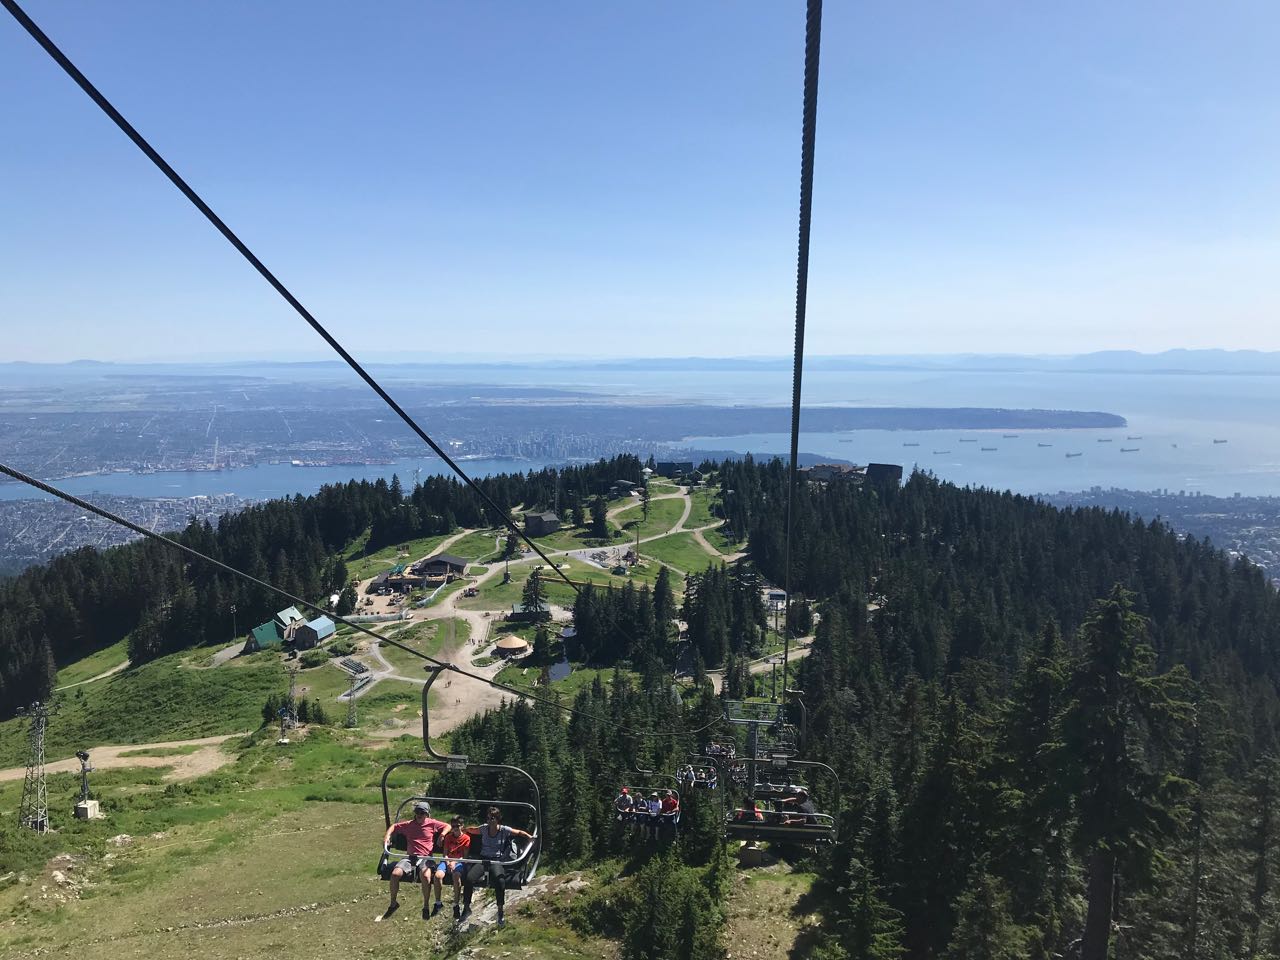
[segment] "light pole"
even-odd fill
[[[233,619],[233,642],[238,638],[237,617],[236,619],[237,607],[234,603],[230,605],[230,609]]]

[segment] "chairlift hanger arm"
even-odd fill
[[[466,767],[467,771],[484,774],[510,774],[524,778],[532,792],[533,803],[523,801],[444,797],[435,797],[438,801],[528,808],[532,809],[539,834],[540,826],[541,793],[537,783],[528,772],[519,767],[505,764],[469,763]],[[392,824],[389,801],[388,778],[396,770],[405,766],[445,773],[449,768],[444,760],[432,760],[407,759],[393,762],[385,768],[381,782],[384,810],[384,819],[387,826]]]

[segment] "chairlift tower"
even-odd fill
[[[290,685],[286,704],[287,716],[283,719],[290,729],[294,728],[298,725],[297,716],[297,700],[296,696],[297,678],[299,667],[290,665],[288,669]]]
[[[76,756],[81,764],[81,789],[80,798],[74,807],[74,814],[77,819],[87,820],[98,819],[102,817],[99,801],[90,798],[88,774],[94,770],[90,763],[90,756],[84,749],[77,751]]]
[[[57,706],[36,701],[23,711],[30,716],[29,737],[29,753],[19,814],[19,825],[42,834],[49,831],[48,802],[45,761],[45,735],[49,717],[56,712]]]
[[[357,725],[357,710],[355,694],[358,681],[357,675],[353,674],[349,677],[349,683],[346,725],[347,728],[355,728]]]

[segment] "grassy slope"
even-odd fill
[[[700,572],[708,565],[720,562],[720,558],[710,556],[690,533],[679,533],[640,545],[642,555],[651,557],[687,573]]]
[[[447,537],[442,535],[423,538],[396,545],[385,547],[367,556],[363,556],[363,542],[367,535],[353,543],[344,554],[350,575],[353,579],[362,580],[372,577],[398,563],[415,561],[433,552]]]
[[[694,528],[703,527],[715,522],[718,518],[712,515],[710,508],[716,497],[716,491],[711,488],[702,488],[695,490],[691,493],[692,507],[690,516],[686,523],[687,528]]]
[[[710,544],[724,554],[729,555],[745,549],[747,545],[742,541],[731,541],[723,533],[724,526],[705,531],[703,535]]]
[[[499,550],[495,549],[495,537],[499,547],[505,542],[505,531],[486,530],[471,533],[460,539],[449,547],[447,552],[452,555],[465,558],[469,560],[486,560],[499,554]]]
[[[45,749],[50,760],[72,756],[77,749],[103,744],[140,743],[200,737],[256,729],[261,721],[261,707],[269,694],[287,689],[286,673],[279,658],[267,653],[266,659],[215,670],[194,669],[183,664],[190,658],[202,659],[199,651],[185,651],[130,669],[103,680],[61,693],[62,707],[49,726]],[[0,724],[0,766],[16,766],[26,761],[25,724],[20,718]]]
[[[589,526],[574,528],[564,528],[554,533],[542,537],[534,538],[534,542],[546,551],[557,550],[574,550],[600,547],[601,541],[591,537]],[[609,530],[610,536],[610,543],[621,543],[625,538],[619,531],[611,526]]]
[[[108,819],[85,824],[58,813],[56,835],[0,835],[0,873],[22,874],[0,880],[0,956],[27,956],[37,953],[165,960],[270,956],[279,960],[416,955],[454,956],[465,946],[473,957],[510,955],[542,960],[617,957],[616,944],[580,938],[563,924],[564,894],[513,906],[508,930],[485,929],[458,942],[448,942],[447,922],[421,923],[414,889],[403,892],[404,908],[391,923],[371,923],[385,903],[386,887],[371,875],[383,827],[378,781],[384,764],[407,755],[401,744],[370,752],[339,733],[314,731],[305,739],[282,749],[263,736],[238,744],[239,759],[222,770],[186,784],[165,786],[160,769],[103,771],[95,776],[96,791],[103,796]],[[79,858],[64,874],[85,885],[78,894],[53,882],[41,866],[50,855],[66,848]],[[69,806],[76,787],[73,775],[51,777],[51,804],[59,812]],[[16,805],[21,783],[0,786],[0,809],[11,811]],[[108,845],[106,839],[124,832],[136,839],[126,846]]]
[[[635,505],[619,512],[613,519],[621,525],[628,538],[634,539],[638,524],[641,538],[668,532],[678,521],[683,513],[684,503],[683,498],[651,499],[648,520],[644,520],[642,506],[637,499]]]
[[[92,678],[123,663],[127,658],[127,638],[119,641],[59,670],[55,682],[55,687],[78,683]]]
[[[438,658],[466,643],[470,635],[470,623],[460,619],[447,620],[422,622],[390,636],[395,640],[427,655]],[[423,663],[421,659],[390,645],[384,644],[381,649],[385,659],[395,666],[398,673],[408,676],[422,676]]]

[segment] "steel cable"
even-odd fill
[[[821,30],[822,0],[807,0],[799,218],[791,417],[784,572],[785,612],[782,704],[786,704],[792,595],[791,565],[798,479],[798,453],[809,260],[813,197],[813,184]]]
[[[0,0],[1,4],[88,96],[282,297],[439,458],[471,488],[494,513],[542,559],[546,562],[577,595],[581,590],[507,514],[418,424],[286,287],[177,172],[123,116],[25,12],[14,0]]]

